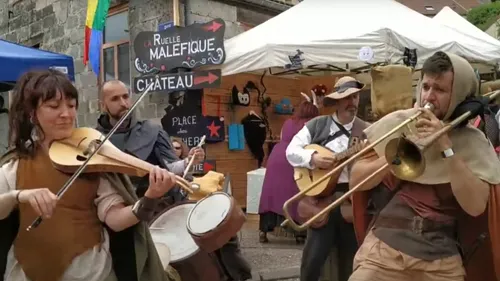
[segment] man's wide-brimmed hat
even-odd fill
[[[349,76],[344,76],[337,81],[334,86],[333,92],[327,95],[325,95],[325,98],[336,99],[334,100],[342,99],[348,96],[361,91],[364,89],[365,85],[354,78]]]

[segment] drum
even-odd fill
[[[246,217],[242,210],[237,206],[233,197],[223,192],[214,192],[197,202],[188,215],[187,224],[187,229],[194,241],[200,248],[209,253],[219,249],[238,233],[246,220]]]
[[[154,244],[159,256],[160,260],[165,271],[166,271],[170,262],[171,258],[171,254],[170,249],[166,244],[159,242],[155,242]]]
[[[200,248],[194,241],[187,231],[186,224],[189,213],[195,207],[195,202],[190,201],[186,201],[181,203],[174,205],[160,212],[151,222],[149,227],[151,235],[161,259],[162,264],[165,268],[169,263],[178,273],[183,281],[217,281],[221,280],[221,275],[219,266],[216,258]],[[169,262],[165,251],[165,245],[169,250]]]

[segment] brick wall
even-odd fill
[[[40,49],[48,50],[69,55],[74,58],[75,70],[75,84],[80,92],[79,125],[87,125],[95,123],[97,115],[97,80],[94,74],[88,71],[82,62],[83,54],[84,27],[85,23],[87,1],[81,0],[9,0],[9,3],[0,4],[0,38],[30,46],[40,44]]]

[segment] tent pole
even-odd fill
[[[179,8],[179,0],[173,0],[173,18],[174,26],[180,26]]]

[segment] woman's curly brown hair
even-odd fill
[[[33,156],[36,146],[34,145],[35,141],[32,134],[33,130],[37,130],[39,139],[43,140],[43,132],[37,122],[35,112],[40,104],[56,97],[58,93],[62,93],[61,98],[76,100],[76,106],[78,109],[78,92],[66,75],[56,70],[36,70],[25,73],[18,81],[13,91],[13,100],[10,108],[9,121],[9,146],[14,149],[21,156]]]

